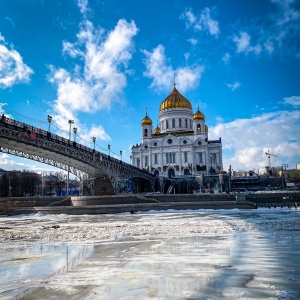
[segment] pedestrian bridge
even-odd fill
[[[118,194],[124,191],[125,186],[134,188],[135,192],[153,191],[154,186],[156,179],[155,175],[135,167],[122,161],[73,141],[36,127],[18,121],[7,117],[3,114],[0,118],[0,152],[6,153],[53,166],[69,172],[81,179],[86,175],[93,179],[93,195],[110,194]]]

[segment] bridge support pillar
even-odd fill
[[[99,177],[94,179],[94,195],[113,195],[115,194],[114,191],[112,184],[109,178],[107,177]]]

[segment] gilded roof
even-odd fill
[[[176,84],[174,82],[174,87],[172,91],[161,104],[160,107],[160,111],[171,108],[187,108],[192,109],[192,106],[189,100],[188,100],[182,95],[179,92],[176,88]]]
[[[157,126],[155,130],[153,132],[154,136],[156,134],[160,134],[160,128]]]
[[[198,109],[194,116],[193,117],[194,120],[205,120],[205,118],[204,114],[200,112],[199,107]]]
[[[148,116],[146,111],[146,115],[141,122],[141,125],[152,125],[152,121]]]

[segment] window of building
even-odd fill
[[[202,142],[200,141],[198,141],[198,145],[202,145]]]
[[[197,126],[197,132],[200,133],[201,133],[201,127],[199,123]]]
[[[168,120],[166,120],[166,129],[170,128],[169,127],[168,124]]]
[[[172,144],[172,139],[168,139],[167,142],[168,144]]]
[[[202,163],[203,163],[203,153],[199,152],[201,153],[197,153],[198,160],[197,158],[197,160],[199,164]]]
[[[144,148],[147,149],[148,149],[148,146],[146,144]]]
[[[153,142],[155,143],[152,145],[157,146],[157,142]]]
[[[193,128],[192,124],[192,120],[190,118],[190,128]]]
[[[213,163],[217,163],[217,162],[216,159],[217,161],[217,157],[216,153],[213,153],[212,156],[212,161]]]
[[[137,158],[136,163],[137,168],[140,168],[140,159],[138,159]]]
[[[167,164],[171,163],[175,163],[175,153],[166,153],[166,162]]]
[[[187,159],[188,157],[188,153],[186,152],[184,152],[184,161],[185,163],[189,161]]]
[[[175,170],[173,169],[169,169],[168,172],[168,178],[171,179],[173,177],[175,177]]]
[[[185,140],[184,139],[183,144],[187,144],[187,141]]]
[[[189,120],[185,119],[185,127],[188,128],[188,121]]]
[[[184,175],[190,175],[190,170],[188,169],[184,169]]]
[[[149,166],[148,165],[148,156],[145,156],[145,167]]]
[[[158,154],[154,154],[154,163],[157,164],[158,164]]]
[[[172,128],[175,128],[175,119],[172,119]]]
[[[144,136],[148,136],[148,130],[146,129],[144,129]]]
[[[179,127],[182,127],[182,122],[180,118],[179,121]]]

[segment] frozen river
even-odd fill
[[[29,215],[10,217],[0,217],[0,299],[166,299],[284,299],[300,299],[300,209],[274,208],[251,210],[217,210],[177,211],[129,214],[69,216],[71,215]]]

